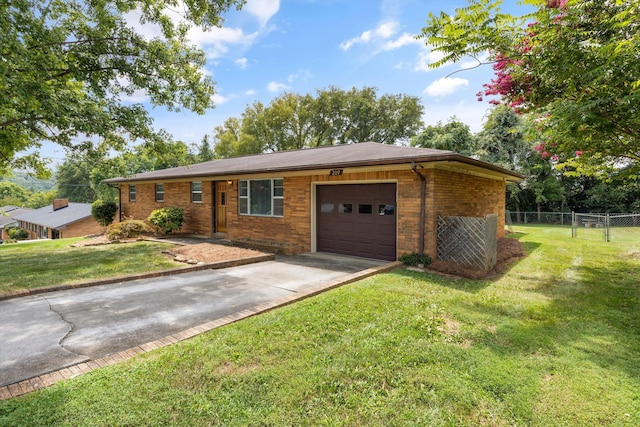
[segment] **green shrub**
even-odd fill
[[[116,240],[126,238],[135,238],[146,232],[150,232],[151,231],[149,227],[144,221],[129,219],[122,222],[111,224],[106,230],[108,240]]]
[[[16,240],[24,240],[28,239],[29,235],[29,233],[25,230],[21,228],[17,227],[14,227],[7,230],[7,233],[10,238]]]
[[[424,266],[431,264],[432,260],[430,256],[413,252],[411,253],[402,255],[398,258],[404,264],[410,266],[416,266],[420,264]]]
[[[148,219],[149,222],[157,228],[157,230],[167,234],[180,229],[183,223],[184,208],[168,207],[155,210],[151,213]]]
[[[91,204],[91,214],[94,219],[102,226],[107,226],[112,223],[115,217],[118,207],[116,203],[112,201],[97,200]]]

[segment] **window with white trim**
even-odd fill
[[[242,215],[268,216],[283,217],[284,180],[281,178],[273,179],[239,180],[239,213]]]
[[[136,185],[129,185],[129,201],[131,202],[135,202],[136,200]]]
[[[164,202],[164,184],[162,183],[158,183],[156,184],[155,185],[155,198],[156,202]]]
[[[191,182],[191,199],[192,203],[201,203],[202,201],[202,182]]]

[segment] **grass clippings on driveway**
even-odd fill
[[[572,239],[568,228],[521,227],[519,236],[529,254],[499,278],[482,281],[452,278],[398,269],[205,334],[27,395],[0,403],[0,425],[190,425],[284,425],[575,426],[640,426],[640,334],[640,260],[635,256],[640,250],[638,242],[618,244]]]

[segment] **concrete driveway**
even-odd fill
[[[133,348],[239,312],[275,301],[286,303],[322,289],[327,283],[334,287],[343,278],[352,280],[362,271],[372,273],[395,266],[383,262],[346,257],[315,254],[292,257],[279,257],[272,261],[217,270],[208,270],[77,289],[59,291],[0,301],[0,388],[34,377]]]

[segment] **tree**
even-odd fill
[[[76,154],[68,157],[62,164],[58,166],[55,176],[57,184],[56,196],[60,198],[68,198],[71,202],[90,203],[97,199],[97,195],[91,184],[91,172],[98,160],[95,153],[90,155],[88,154],[82,155]]]
[[[72,151],[83,151],[94,144],[95,137],[112,149],[122,150],[129,140],[150,139],[154,134],[148,114],[140,104],[126,105],[122,97],[143,90],[152,105],[162,105],[172,112],[184,108],[200,113],[213,106],[213,81],[203,71],[206,56],[188,40],[188,31],[193,25],[206,29],[222,24],[221,14],[233,6],[240,7],[244,0],[193,0],[182,2],[171,0],[147,0],[110,2],[79,0],[17,0],[0,7],[0,85],[9,96],[0,96],[0,175],[14,168],[30,168],[42,174],[46,172],[46,162],[35,150],[45,141],[50,141]],[[154,25],[162,36],[148,39],[134,28],[139,24]],[[31,150],[32,154],[20,155],[23,150]]]
[[[12,205],[21,207],[26,206],[28,201],[31,196],[31,192],[28,190],[14,183],[5,181],[0,183],[0,206]]]
[[[97,200],[91,204],[91,215],[101,226],[105,227],[111,224],[115,217],[116,213],[118,209],[118,205],[112,201]]]
[[[536,137],[543,141],[547,151],[562,160],[574,158],[593,159],[600,163],[633,163],[637,168],[640,154],[640,49],[637,12],[640,8],[640,0],[530,0],[525,3],[534,7],[531,13],[515,16],[502,13],[499,8],[501,0],[475,0],[451,16],[443,12],[436,16],[431,13],[421,35],[435,51],[442,53],[442,58],[431,65],[435,68],[471,56],[478,59],[488,52],[496,77],[479,93],[479,97],[498,95],[501,102],[523,113],[534,115],[536,119]]]
[[[470,131],[469,126],[459,121],[454,116],[445,124],[439,122],[435,125],[428,126],[418,135],[411,139],[411,145],[416,147],[431,148],[443,150],[449,150],[463,155],[470,156],[474,154],[476,149],[476,139]]]
[[[215,127],[214,134],[216,156],[222,158],[241,155],[297,149],[329,145],[372,141],[390,144],[407,141],[416,134],[422,125],[421,117],[424,109],[419,103],[419,98],[402,95],[387,95],[377,96],[377,89],[369,87],[345,91],[332,87],[326,90],[318,91],[316,96],[287,93],[272,100],[268,107],[258,101],[246,108],[240,120],[233,118],[229,119],[221,126]]]
[[[196,147],[198,151],[194,159],[198,162],[204,162],[209,161],[215,159],[215,153],[212,147],[210,142],[211,138],[209,135],[205,135],[202,140],[201,145]]]

